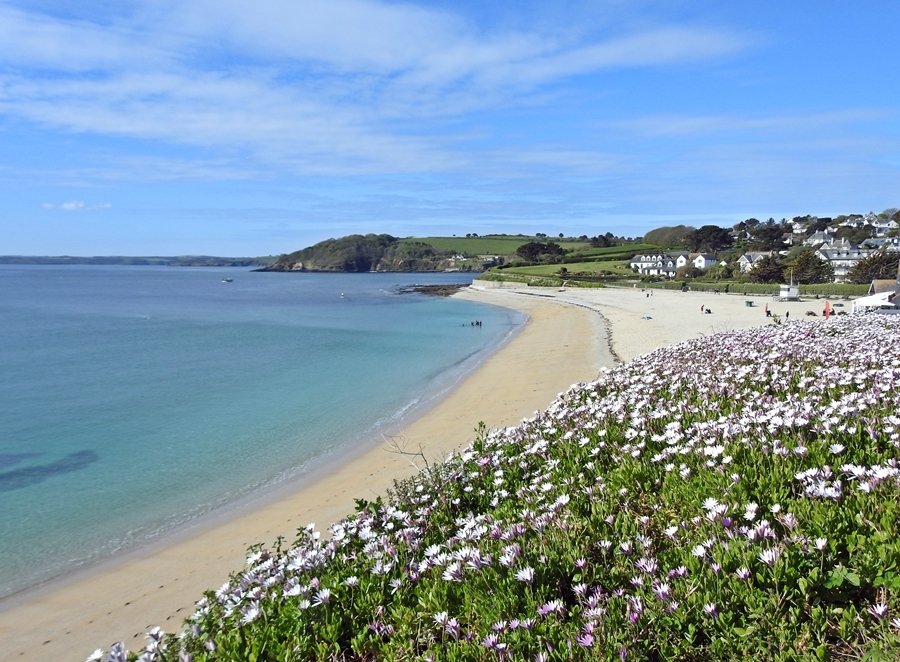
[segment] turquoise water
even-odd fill
[[[0,598],[141,544],[305,472],[313,472],[325,457],[370,439],[453,384],[523,323],[521,317],[509,311],[459,300],[396,294],[395,287],[413,283],[465,282],[471,279],[461,274],[270,274],[231,269],[151,267],[86,267],[0,266],[0,553]]]

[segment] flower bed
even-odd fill
[[[142,659],[555,660],[586,659],[831,659],[869,655],[900,656],[900,318],[852,316],[715,335],[644,355],[590,383],[573,386],[545,410],[515,427],[482,434],[468,449],[400,484],[385,501],[359,502],[357,512],[333,526],[326,541],[307,528],[290,548],[254,549],[245,569],[215,593],[208,593],[178,638],[153,631]],[[118,646],[108,656],[125,656]]]

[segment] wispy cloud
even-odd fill
[[[112,207],[111,203],[95,203],[89,204],[80,200],[74,200],[61,203],[42,203],[42,208],[50,210],[59,210],[67,212],[73,212],[92,211],[108,209]]]
[[[804,134],[815,131],[828,130],[869,122],[896,119],[899,114],[896,110],[858,108],[832,112],[816,112],[801,114],[786,114],[774,113],[765,116],[717,115],[656,115],[602,122],[596,125],[617,130],[625,130],[651,137],[710,135],[731,132],[739,132],[751,135],[756,132]]]
[[[730,30],[671,26],[649,28],[627,34],[562,37],[539,30],[486,30],[446,10],[367,0],[262,0],[251,5],[237,0],[186,0],[148,3],[131,13],[100,23],[62,19],[10,8],[0,8],[0,65],[8,65],[0,77],[0,114],[78,135],[119,136],[213,150],[205,157],[252,159],[257,169],[278,168],[294,174],[343,174],[450,171],[470,166],[483,160],[463,147],[453,123],[463,114],[493,109],[543,94],[566,79],[620,68],[657,66],[730,56],[748,47],[747,38]]]

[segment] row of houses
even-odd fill
[[[839,222],[835,222],[828,218],[808,217],[808,220],[798,219],[789,222],[791,231],[785,235],[784,240],[786,244],[798,244],[813,245],[817,242],[828,241],[840,227],[854,228],[871,227],[874,238],[884,238],[900,226],[897,221],[890,218],[882,218],[871,212],[864,215],[854,214]],[[827,224],[824,230],[808,235],[810,224],[818,221],[823,221]]]
[[[856,245],[844,240],[836,240],[832,235],[828,241],[814,245],[818,257],[832,266],[835,282],[844,282],[850,269],[861,260],[882,249],[900,251],[900,238],[886,238],[878,241],[876,246]],[[630,262],[631,269],[640,275],[674,277],[679,269],[692,266],[702,271],[718,263],[715,255],[707,253],[665,252],[656,252],[636,255]],[[785,255],[788,251],[752,251],[744,254],[737,260],[737,266],[741,273],[748,273],[760,262],[775,254]]]
[[[709,253],[685,253],[656,252],[636,255],[629,263],[632,270],[641,275],[674,277],[678,269],[692,266],[700,270],[705,270],[717,263],[715,256]]]

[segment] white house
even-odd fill
[[[870,256],[875,251],[868,249],[863,249],[848,243],[837,244],[823,245],[816,253],[821,259],[829,263],[833,269],[835,282],[842,282],[846,280],[847,274],[850,269],[861,260]]]
[[[755,252],[747,252],[738,259],[738,267],[742,273],[747,273],[759,262],[772,255],[772,251],[757,251]]]
[[[663,252],[636,255],[629,263],[631,269],[642,275],[661,275],[670,277],[674,276],[677,269],[677,256]]]
[[[709,253],[699,253],[692,257],[693,266],[700,270],[705,270],[717,264],[715,256]]]
[[[829,227],[821,231],[816,232],[812,234],[803,241],[803,245],[817,247],[823,244],[832,244],[835,240],[834,231]]]

